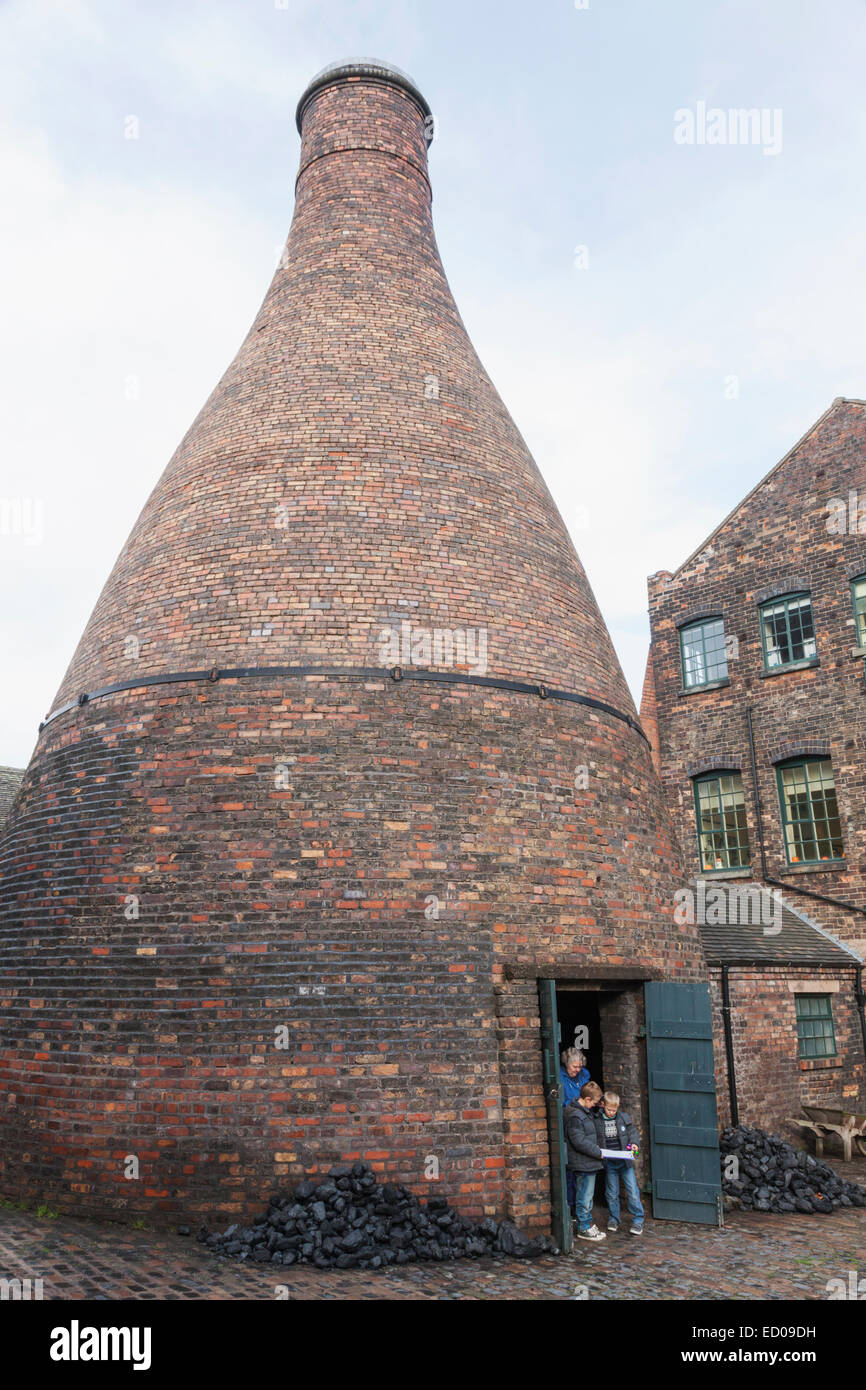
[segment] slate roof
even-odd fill
[[[24,774],[23,770],[6,767],[0,767],[0,827],[4,823]]]
[[[740,961],[852,967],[862,961],[856,953],[783,898],[774,901],[773,890],[751,882],[720,882],[714,879],[705,881],[706,903],[704,914],[696,914],[708,964],[724,964]],[[719,886],[726,891],[726,912],[714,913],[711,891]],[[751,890],[751,898],[736,898],[743,890]],[[711,921],[715,914],[728,919],[718,923]],[[701,915],[711,920],[700,920]]]

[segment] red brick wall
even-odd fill
[[[704,969],[697,933],[671,920],[680,867],[646,742],[619,717],[533,694],[375,678],[258,677],[142,688],[73,707],[43,729],[14,818],[0,846],[0,984],[4,1009],[0,1094],[4,1125],[2,1191],[48,1198],[68,1210],[193,1216],[250,1209],[287,1180],[359,1154],[422,1191],[437,1164],[441,1189],[471,1213],[507,1210],[525,1222],[546,1220],[547,1152],[534,984],[508,990],[506,964],[540,976],[553,967],[634,967],[692,980]],[[382,626],[487,630],[489,676],[545,682],[632,711],[631,700],[583,571],[537,468],[475,355],[449,291],[432,233],[422,113],[405,91],[379,83],[340,83],[316,94],[304,118],[301,170],[288,251],[248,337],[156,486],[104,589],[58,695],[59,703],[109,683],[200,668],[299,665],[379,669]],[[140,1180],[122,1176],[127,1154],[141,1160]]]
[[[537,983],[534,979],[507,980],[502,976],[496,987],[497,1033],[502,1101],[504,1173],[507,1199],[505,1214],[521,1223],[547,1229],[550,1223],[550,1172],[546,1109],[543,1085],[538,994]]]
[[[503,972],[512,963],[535,973],[633,966],[688,980],[702,973],[695,931],[670,924],[677,868],[645,744],[611,718],[507,692],[443,692],[411,683],[308,682],[283,689],[248,681],[135,692],[94,704],[47,726],[3,847],[2,978],[5,1047],[0,1074],[5,1133],[0,1178],[5,1193],[45,1196],[69,1210],[207,1213],[244,1210],[290,1178],[357,1154],[422,1189],[429,1155],[440,1164],[442,1189],[472,1212],[506,1209],[526,1221],[545,1220],[548,1177],[535,980],[510,993]],[[586,790],[574,791],[572,767],[585,757],[596,770]],[[122,1176],[127,1153],[141,1158],[141,1183]],[[424,917],[432,894],[441,902],[439,920]],[[274,769],[289,767],[288,787],[275,788]],[[279,1027],[287,1028],[285,1050],[274,1046]]]
[[[828,534],[828,504],[856,489],[866,504],[866,408],[858,402],[840,401],[691,559],[674,576],[663,571],[650,579],[651,661],[656,714],[663,785],[689,873],[699,872],[692,775],[717,762],[741,769],[754,870],[760,872],[757,826],[745,710],[752,707],[760,795],[769,875],[784,879],[792,894],[796,885],[866,908],[866,765],[863,715],[866,692],[863,658],[850,655],[855,641],[850,579],[866,570],[866,525],[842,535]],[[806,871],[788,866],[784,849],[776,776],[776,759],[819,751],[832,757],[846,853],[845,867]],[[765,675],[757,604],[771,590],[802,589],[811,591],[820,666]],[[726,634],[737,639],[739,651],[729,663],[729,684],[719,689],[683,693],[678,628],[696,614],[723,614]],[[866,918],[802,899],[803,908],[861,952],[866,954]]]
[[[654,680],[654,672],[652,660],[648,660],[646,668],[640,707],[640,718],[642,727],[649,741],[651,749],[653,764],[657,772],[661,775],[661,764],[659,744],[658,711]]]
[[[770,969],[730,968],[731,1015],[740,1122],[781,1134],[789,1140],[802,1139],[802,1132],[785,1121],[799,1115],[801,1104],[843,1103],[859,1110],[866,1109],[866,1067],[859,1017],[854,999],[854,970],[784,966]],[[833,1059],[799,1060],[795,997],[791,984],[815,983],[817,993],[831,993],[834,1025],[838,1056]],[[714,967],[710,969],[711,997],[713,1002],[716,1068],[720,1124],[731,1123],[727,1061],[722,1015],[721,969]]]
[[[539,681],[595,696],[631,713],[633,705],[612,644],[568,534],[532,457],[473,349],[448,286],[435,241],[421,113],[403,90],[378,84],[341,83],[318,92],[305,113],[295,209],[284,258],[243,345],[173,457],[133,529],[85,630],[54,704],[137,674],[242,666],[309,663],[382,667],[380,633],[405,619],[421,628],[484,629],[489,633],[488,673]]]

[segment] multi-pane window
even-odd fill
[[[844,859],[844,850],[832,766],[830,759],[804,759],[781,767],[778,771],[779,791],[787,856],[791,864]]]
[[[750,854],[744,795],[740,773],[730,773],[695,779],[695,797],[701,870],[707,872],[745,867],[750,864]]]
[[[680,630],[683,681],[685,689],[692,688],[727,678],[728,672],[723,619],[719,618],[690,625]]]
[[[797,994],[796,999],[796,1009],[799,1056],[804,1059],[836,1056],[837,1052],[832,1015],[831,996],[821,995]]]
[[[761,625],[766,667],[771,669],[814,658],[817,651],[814,630],[811,599],[808,593],[788,596],[764,605],[761,609]]]
[[[866,647],[866,576],[862,576],[852,582],[852,598],[854,607],[857,642],[862,647]]]

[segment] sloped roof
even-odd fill
[[[773,890],[751,882],[721,882],[715,879],[704,882],[707,894],[719,886],[726,891],[729,911],[717,914],[730,919],[719,923],[700,921],[699,927],[708,964],[718,964],[751,961],[777,965],[786,963],[810,965],[851,966],[862,962],[856,953],[780,896],[774,897]],[[708,898],[706,916],[712,917],[711,902]],[[736,902],[738,893],[744,895]]]
[[[0,767],[0,826],[4,822],[8,814],[24,774],[22,770],[6,767]]]

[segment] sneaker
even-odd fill
[[[620,1223],[613,1221],[609,1221],[606,1229],[608,1233],[613,1232],[618,1232],[620,1229]]]
[[[630,1234],[637,1236],[641,1235],[643,1232],[643,1222],[635,1222],[630,1229]]]
[[[600,1231],[595,1224],[585,1231],[579,1231],[576,1238],[596,1242],[606,1239],[606,1234]]]

